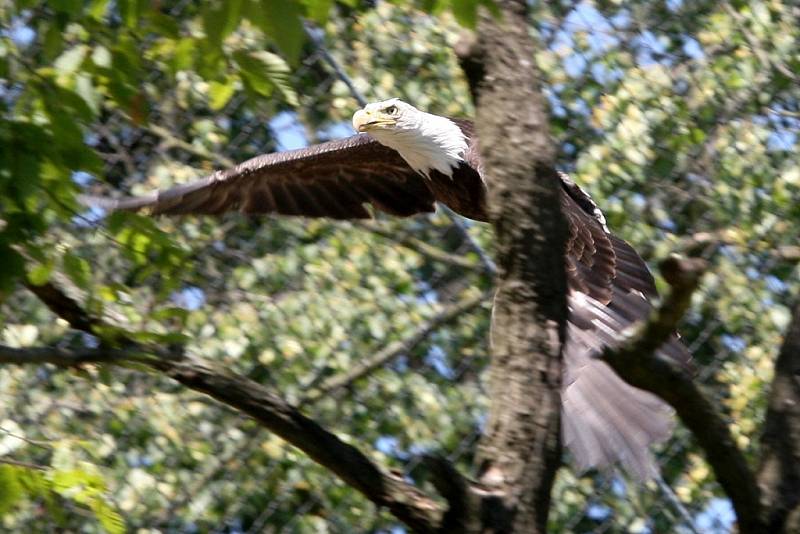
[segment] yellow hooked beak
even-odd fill
[[[380,111],[368,111],[364,109],[357,110],[352,119],[353,127],[359,132],[366,132],[371,129],[389,126],[393,126],[396,124],[396,120],[392,117]]]

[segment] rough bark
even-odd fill
[[[761,463],[758,475],[758,483],[761,491],[762,519],[766,532],[783,533],[800,533],[800,304],[797,304],[776,363],[763,436],[761,441],[762,449]]]
[[[471,526],[473,531],[533,533],[545,532],[552,484],[560,461],[560,398],[561,368],[560,353],[567,311],[564,265],[565,225],[559,206],[559,183],[554,163],[555,147],[548,133],[548,117],[535,63],[535,44],[529,34],[527,3],[521,0],[499,2],[502,18],[482,17],[477,38],[468,49],[458,50],[476,98],[478,131],[489,190],[491,221],[495,228],[499,271],[493,317],[489,394],[491,401],[488,423],[477,454],[479,482],[485,492],[481,504],[481,527]]]

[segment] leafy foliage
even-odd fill
[[[305,220],[226,218],[151,219],[137,215],[84,212],[75,201],[76,191],[139,193],[189,180],[263,152],[343,135],[357,103],[306,36],[303,19],[321,25],[329,51],[370,101],[398,96],[434,113],[468,117],[472,106],[451,49],[462,27],[473,25],[479,1],[397,2],[240,0],[182,4],[96,0],[88,2],[16,2],[0,9],[0,169],[0,341],[11,346],[80,346],[98,342],[58,321],[21,286],[55,281],[91,310],[143,342],[186,344],[187,351],[224,364],[301,402],[329,377],[340,376],[388,343],[405,338],[450,305],[491,287],[489,281],[446,217],[377,221],[379,233],[364,225]],[[533,19],[546,48],[537,60],[545,76],[564,165],[604,208],[610,225],[652,261],[685,244],[688,236],[711,233],[725,243],[700,249],[714,264],[682,333],[695,354],[700,377],[727,410],[741,444],[755,453],[765,389],[786,319],[789,296],[797,293],[795,265],[779,252],[797,244],[800,174],[796,160],[798,120],[798,33],[789,2],[597,2],[539,5]],[[118,531],[135,529],[323,532],[386,531],[394,521],[283,442],[207,399],[140,370],[85,366],[71,370],[0,368],[0,458],[37,465],[45,470],[0,464],[0,508],[4,529]],[[444,450],[468,473],[475,440],[483,422],[482,372],[486,360],[488,311],[484,305],[441,327],[419,344],[350,385],[304,406],[309,414],[390,467],[423,480],[412,459],[423,450]],[[553,531],[677,531],[681,522],[653,488],[624,487],[617,475],[580,476],[562,469],[553,503]],[[665,477],[699,524],[718,519],[725,530],[724,501],[687,433],[679,429],[660,455]],[[404,242],[406,235],[475,262],[475,269],[456,266]],[[487,228],[473,224],[468,231],[483,245],[492,241]]]

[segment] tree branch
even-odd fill
[[[772,383],[761,446],[762,453],[758,481],[761,492],[762,518],[766,532],[800,532],[800,303],[794,309],[792,321],[787,332],[775,365],[775,376]]]
[[[398,475],[386,472],[356,448],[344,442],[282,399],[256,382],[205,362],[184,356],[181,346],[167,353],[141,346],[135,340],[114,338],[114,342],[123,342],[129,347],[125,350],[102,349],[84,349],[77,351],[44,348],[38,349],[15,349],[0,346],[0,355],[4,355],[8,363],[50,363],[67,366],[88,362],[119,363],[125,360],[142,362],[194,390],[202,392],[235,409],[250,415],[263,426],[305,452],[311,459],[330,470],[378,506],[385,506],[402,522],[418,533],[435,533],[443,512],[441,506]],[[102,318],[93,316],[81,308],[79,304],[53,284],[49,283],[44,286],[28,286],[49,309],[68,322],[76,329],[99,336],[107,326]],[[144,357],[152,353],[159,357]]]
[[[708,250],[721,246],[733,246],[751,252],[765,253],[771,259],[778,262],[795,263],[800,261],[800,246],[794,245],[778,245],[768,242],[757,246],[750,242],[743,243],[738,237],[736,229],[725,228],[714,231],[699,232],[681,239],[675,249],[688,256],[704,256]]]
[[[673,407],[682,421],[695,436],[719,482],[731,500],[738,519],[740,531],[744,533],[760,533],[758,490],[754,476],[742,452],[736,444],[726,422],[684,369],[674,362],[654,356],[654,352],[673,334],[677,325],[690,305],[691,298],[707,265],[704,260],[694,258],[688,259],[674,256],[662,263],[661,270],[672,289],[664,298],[660,306],[654,309],[648,320],[629,329],[626,340],[617,348],[606,350],[601,356],[625,380],[632,385],[658,395]]]
[[[707,261],[697,258],[684,258],[674,255],[663,261],[660,267],[662,274],[671,287],[671,291],[666,296],[660,306],[654,309],[648,320],[632,326],[622,335],[626,338],[618,348],[606,350],[601,356],[613,367],[622,366],[638,368],[648,365],[652,355],[675,331],[678,323],[683,317],[691,302],[691,298],[699,283],[701,277],[707,266]]]
[[[73,298],[69,296],[51,282],[47,282],[42,285],[34,285],[26,282],[26,288],[39,298],[55,315],[68,322],[72,328],[94,335],[96,327],[102,326],[103,320],[92,316],[83,309]]]
[[[422,457],[420,464],[428,470],[431,482],[436,489],[447,501],[448,507],[440,522],[439,532],[443,534],[460,534],[470,531],[470,510],[480,509],[480,497],[464,476],[443,456],[430,454]]]
[[[31,463],[27,462],[19,461],[7,458],[2,458],[0,461],[0,465],[8,465],[17,467],[21,467],[27,469],[31,469],[41,471],[49,471],[50,467],[38,464]]]
[[[380,350],[351,367],[349,371],[332,377],[326,380],[307,394],[302,403],[303,405],[313,402],[335,390],[346,387],[400,355],[409,351],[425,339],[435,330],[468,312],[490,298],[490,293],[481,293],[464,299],[460,302],[446,308],[407,337],[401,340],[395,341],[387,345]]]
[[[351,224],[357,227],[365,229],[384,238],[389,239],[402,246],[438,262],[448,264],[452,266],[468,270],[477,270],[481,267],[473,261],[461,255],[448,253],[441,249],[413,236],[412,234],[408,233],[398,236],[396,232],[384,227],[378,223],[370,221],[356,221]]]
[[[279,397],[253,381],[192,358],[186,358],[180,361],[158,360],[148,364],[188,387],[207,394],[227,405],[251,416],[263,426],[305,452],[314,461],[330,470],[377,505],[387,507],[394,516],[418,533],[434,533],[442,513],[440,505],[408,483],[400,476],[385,472],[355,447],[344,442]]]
[[[63,367],[72,367],[87,363],[119,363],[127,361],[142,362],[151,359],[145,353],[137,351],[95,348],[82,348],[75,350],[53,347],[15,348],[0,344],[0,364],[31,365],[51,364]]]
[[[176,148],[205,160],[213,162],[221,167],[228,168],[235,166],[236,162],[220,154],[205,149],[192,144],[178,137],[166,128],[154,123],[146,123],[138,125],[143,129],[160,138],[165,148]],[[123,117],[126,121],[133,123],[137,122],[124,112],[118,111],[119,115]]]

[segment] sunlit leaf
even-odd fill
[[[87,260],[72,253],[66,253],[63,257],[63,266],[65,274],[79,287],[83,289],[88,288],[91,277],[90,266]]]
[[[298,105],[297,96],[290,84],[289,79],[290,69],[283,59],[276,55],[265,51],[248,53],[244,52],[235,52],[234,57],[241,70],[241,74],[253,90],[263,96],[271,96],[274,90],[278,90],[286,102],[292,105]]]
[[[228,78],[224,81],[213,81],[209,83],[209,104],[212,110],[218,110],[224,107],[235,93],[236,89],[236,82],[235,78]]]
[[[17,503],[24,497],[24,489],[18,478],[18,468],[7,465],[0,465],[0,517],[12,511]]]
[[[273,39],[275,43],[292,64],[296,63],[299,57],[301,48],[305,40],[305,36],[301,20],[302,10],[297,0],[248,0],[245,6],[245,13],[269,38]]]
[[[240,12],[242,4],[242,0],[226,0],[222,1],[206,2],[203,8],[203,24],[207,39],[211,45],[217,48],[221,46],[223,39],[227,36],[235,29],[239,22]]]
[[[334,3],[333,0],[304,0],[307,8],[307,12],[310,18],[318,24],[323,25],[327,22],[331,9]]]

